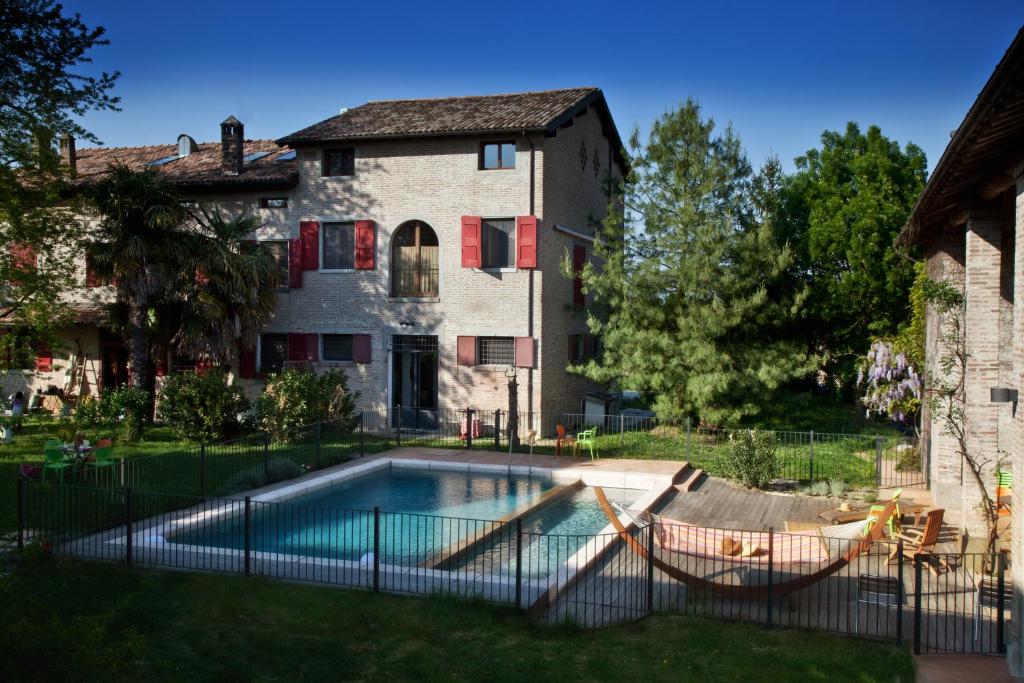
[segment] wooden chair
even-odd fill
[[[928,512],[924,529],[910,528],[906,529],[894,535],[893,540],[904,540],[903,558],[911,561],[919,555],[927,555],[933,552],[938,540],[942,525],[944,514],[944,509],[935,509]],[[890,563],[895,562],[897,558],[897,549],[893,548],[888,558]],[[936,567],[929,562],[929,569],[934,573],[938,574]]]
[[[561,455],[563,447],[567,447],[575,451],[575,438],[566,435],[566,427],[562,424],[556,424],[556,431],[557,435],[556,444],[556,455]]]

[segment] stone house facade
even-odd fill
[[[84,183],[114,162],[158,169],[178,185],[184,200],[231,214],[254,213],[263,223],[252,238],[275,249],[287,286],[279,292],[277,310],[255,349],[241,349],[234,370],[249,393],[257,393],[264,373],[289,364],[344,369],[364,409],[403,415],[403,423],[430,427],[438,412],[469,407],[488,412],[509,407],[508,374],[516,373],[518,409],[546,428],[556,414],[580,412],[583,394],[599,388],[566,370],[569,365],[596,352],[597,342],[586,332],[586,300],[575,281],[561,272],[565,253],[580,267],[592,257],[594,226],[606,212],[606,184],[622,177],[628,163],[602,92],[595,88],[580,88],[536,93],[367,103],[275,141],[244,139],[244,126],[233,117],[222,123],[220,143],[195,143],[185,135],[173,146],[70,150],[66,157]],[[110,288],[88,286],[82,292],[83,324],[67,334],[77,340],[94,381],[86,393],[122,380],[126,369],[113,340],[87,318]],[[50,373],[36,372],[30,384],[54,384],[62,365],[66,374],[74,360],[54,348]],[[190,365],[169,357],[164,363],[167,373]]]
[[[949,142],[899,239],[902,245],[921,249],[930,278],[950,282],[964,294],[965,306],[962,318],[967,357],[964,381],[966,445],[973,459],[984,464],[982,478],[990,495],[995,495],[995,468],[1011,471],[1015,481],[1010,508],[1016,517],[1024,501],[1024,415],[1017,401],[1017,392],[1024,384],[1024,146],[1024,93],[1019,86],[1024,79],[1024,30],[1020,31]],[[924,445],[935,503],[951,512],[951,521],[960,521],[972,544],[984,546],[985,528],[981,488],[962,460],[956,443],[944,428],[940,417],[926,406],[923,417]],[[1007,633],[1008,660],[1016,676],[1024,674],[1024,649],[1020,627],[1024,562],[1012,563],[1013,617]],[[950,328],[930,306],[926,328],[926,398],[937,377],[943,377],[943,338]],[[1012,533],[1011,555],[1019,559],[1024,551],[1024,534]]]

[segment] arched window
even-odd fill
[[[391,256],[392,269],[391,286],[391,296],[396,297],[438,297],[439,245],[436,234],[430,226],[420,221],[409,221],[399,227],[392,241]]]

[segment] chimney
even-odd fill
[[[76,147],[75,138],[68,133],[60,137],[59,143],[61,164],[67,167],[72,177],[76,172]]]
[[[244,125],[233,116],[229,116],[221,125],[221,137],[222,171],[225,175],[237,175],[241,172],[243,165],[243,153]]]

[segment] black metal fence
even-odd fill
[[[841,561],[856,541],[816,534],[703,529],[664,521],[619,533],[576,535],[542,533],[529,525],[530,514],[501,522],[379,510],[356,510],[244,498],[212,498],[120,488],[19,481],[18,544],[35,543],[56,554],[140,565],[244,574],[386,592],[425,595],[440,593],[513,606],[542,622],[572,622],[591,628],[634,620],[656,611],[758,623],[768,627],[797,627],[913,644],[916,652],[1002,653],[1010,602],[1005,555],[937,554],[905,558],[902,546],[880,541],[848,562]],[[672,534],[685,536],[673,546]],[[727,538],[735,552],[722,546]]]
[[[572,445],[581,431],[595,428],[594,455],[605,457],[684,460],[713,474],[724,473],[737,429],[713,429],[691,425],[689,421],[618,415],[595,416],[579,414],[560,414],[542,419],[534,413],[511,414],[507,411],[467,409],[431,411],[398,407],[390,411],[364,411],[363,428],[377,440],[384,439],[392,445],[476,449],[590,456],[590,447],[576,448]],[[780,479],[807,483],[834,482],[857,488],[872,487],[925,486],[927,465],[923,460],[918,446],[912,439],[894,436],[786,431],[775,431]]]

